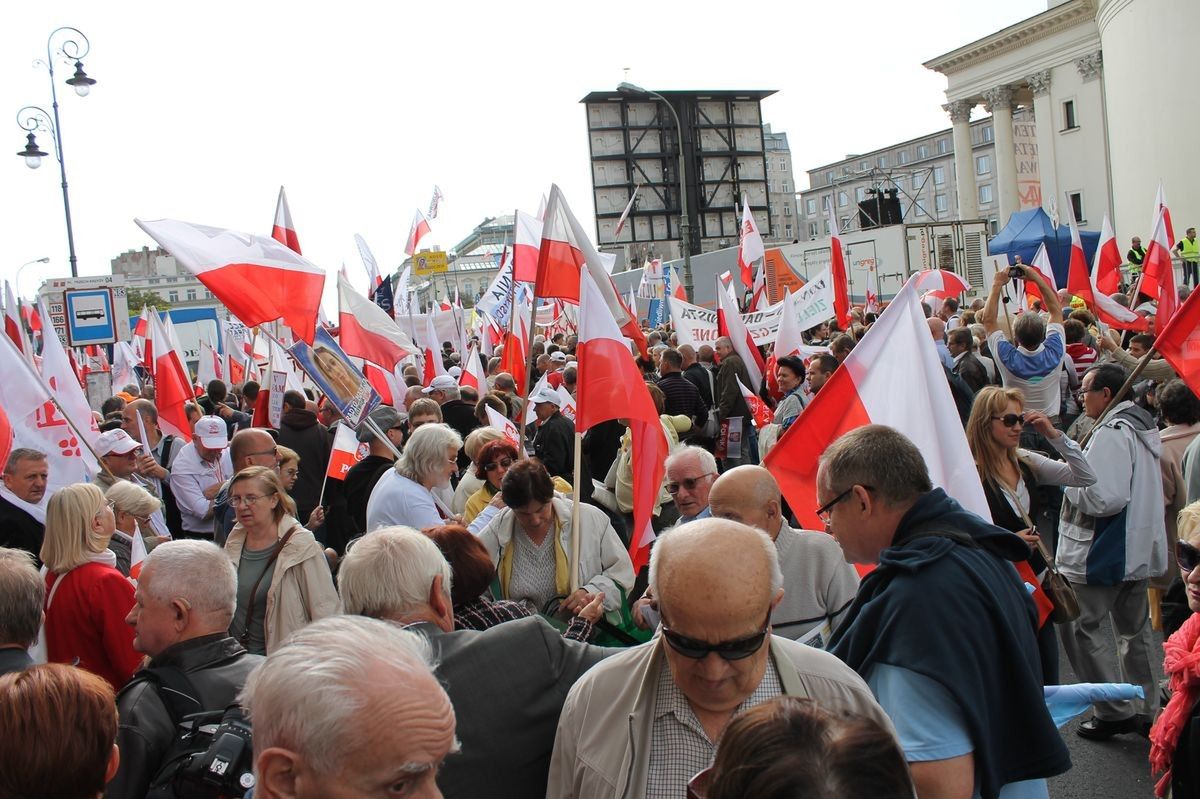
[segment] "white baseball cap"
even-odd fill
[[[560,408],[562,404],[562,397],[558,394],[556,390],[548,386],[544,386],[530,396],[529,401],[535,404],[544,403],[551,403]]]
[[[197,421],[194,427],[194,435],[200,441],[202,445],[210,449],[223,449],[228,446],[227,424],[218,416],[204,416]]]
[[[97,438],[95,446],[97,455],[103,457],[111,454],[124,455],[143,446],[131,437],[122,429],[118,428],[101,433]]]
[[[568,359],[567,355],[561,351],[556,351],[550,355],[551,361],[559,363],[566,363]]]
[[[439,375],[435,376],[428,387],[422,389],[422,393],[427,394],[437,391],[442,391],[457,388],[458,384],[454,378],[447,374],[445,375]]]

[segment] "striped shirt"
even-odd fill
[[[508,621],[518,620],[533,615],[523,603],[506,600],[494,600],[486,596],[482,596],[475,601],[455,607],[454,612],[455,629],[483,631]],[[590,639],[593,631],[593,624],[575,615],[563,635],[564,638],[586,642]]]

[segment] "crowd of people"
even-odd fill
[[[441,373],[426,381],[415,363],[404,367],[405,391],[353,430],[362,451],[341,480],[325,477],[342,417],[332,402],[311,392],[287,390],[278,427],[252,425],[259,385],[211,382],[188,408],[192,440],[162,434],[152,386],[128,385],[97,409],[99,475],[54,491],[54,454],[18,447],[7,456],[0,502],[0,740],[30,744],[0,746],[0,796],[143,798],[148,795],[559,797],[1006,797],[1047,796],[1047,779],[1071,769],[1070,755],[1043,697],[1061,679],[1060,646],[1079,682],[1139,685],[1141,699],[1097,702],[1073,730],[1087,740],[1147,734],[1160,793],[1200,797],[1200,402],[1164,360],[1152,359],[1131,387],[1126,380],[1155,339],[1107,330],[1073,298],[1024,267],[1041,300],[1018,313],[1007,272],[969,307],[952,298],[924,302],[931,337],[992,517],[980,518],[932,482],[924,454],[900,430],[872,424],[848,431],[824,451],[816,467],[816,529],[803,529],[764,458],[804,416],[878,318],[856,307],[845,330],[823,323],[806,333],[809,355],[763,352],[768,369],[759,387],[728,337],[694,348],[667,327],[646,331],[646,350],[636,357],[671,449],[651,520],[657,536],[646,568],[632,562],[633,445],[621,419],[590,426],[576,451],[577,337],[560,331],[533,339],[529,374],[504,373],[502,351],[480,362],[487,386],[460,385],[463,354],[446,345]],[[1166,701],[1154,677],[1153,626],[1166,636]],[[1071,589],[1074,609],[1040,587],[1056,575]],[[756,415],[740,386],[754,388],[771,413]],[[517,439],[490,423],[490,411],[516,423]],[[210,795],[178,787],[204,771]],[[218,772],[197,767],[223,745]]]

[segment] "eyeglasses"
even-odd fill
[[[116,502],[112,500],[108,500],[104,503],[106,508],[111,511],[115,514],[116,512]]]
[[[1195,569],[1200,561],[1200,549],[1183,541],[1176,541],[1176,557],[1178,565],[1181,570],[1190,572]]]
[[[254,457],[264,455],[270,455],[274,457],[278,457],[278,448],[273,446],[270,450],[260,451],[256,452],[248,453],[247,457]]]
[[[824,505],[816,509],[815,514],[822,522],[825,526],[829,526],[831,522],[831,512],[833,507],[847,498],[852,494],[855,485],[852,485],[834,498]],[[862,488],[867,491],[874,491],[873,487],[863,485]]]
[[[486,473],[490,473],[499,468],[508,469],[514,462],[512,458],[505,457],[496,462],[492,462],[484,465],[483,468]]]
[[[676,495],[681,488],[689,492],[694,491],[697,485],[713,476],[713,473],[706,473],[698,477],[686,478],[678,482],[674,481],[668,482],[665,487],[669,495]]]
[[[1105,389],[1101,387],[1093,387],[1091,388],[1080,388],[1076,394],[1076,397],[1081,400],[1083,399],[1086,394],[1099,391],[1103,391]]]
[[[992,416],[991,419],[995,421],[1001,421],[1004,426],[1010,428],[1020,425],[1022,427],[1025,423],[1025,418],[1024,414],[1016,414],[1010,413],[1000,416]]]
[[[672,649],[687,658],[701,660],[711,653],[715,653],[723,659],[729,661],[745,659],[760,650],[769,632],[769,611],[760,631],[742,638],[714,643],[695,640],[681,635],[671,630],[664,624],[662,628],[662,634]]]
[[[231,507],[237,508],[243,506],[249,507],[254,505],[259,501],[271,495],[247,495],[243,496],[230,496],[228,502]]]

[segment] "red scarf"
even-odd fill
[[[1169,686],[1172,693],[1170,700],[1155,723],[1150,733],[1151,749],[1149,758],[1153,773],[1165,772],[1155,787],[1156,797],[1164,797],[1171,783],[1171,762],[1183,725],[1187,723],[1190,712],[1200,694],[1200,613],[1193,613],[1181,627],[1164,644],[1164,671],[1169,677]]]

